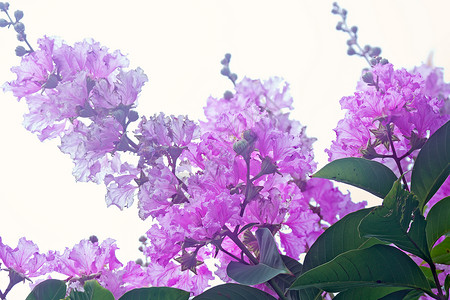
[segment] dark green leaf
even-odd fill
[[[450,171],[450,121],[449,121],[436,131],[428,140],[422,148],[418,155],[413,168],[411,178],[411,190],[418,198],[420,205],[420,209],[422,210],[427,202],[435,193],[449,175]]]
[[[249,265],[233,261],[228,264],[227,269],[227,275],[234,280],[240,283],[248,285],[254,285],[266,282],[279,274],[285,273],[289,274],[290,272],[283,263],[282,259],[270,230],[266,228],[259,228],[256,232],[256,239],[257,239],[260,251],[260,262],[256,265]]]
[[[258,289],[243,285],[228,283],[230,284],[225,284],[214,287],[193,298],[192,300],[257,300],[277,300],[274,297]]]
[[[427,242],[430,250],[435,243],[441,236],[446,234],[450,232],[450,196],[441,200],[434,205],[430,210],[427,216],[427,224],[426,228]]]
[[[449,295],[450,285],[450,274],[447,274],[444,282],[444,289],[447,295]]]
[[[362,237],[374,237],[378,239],[389,243],[393,243],[402,249],[416,255],[431,263],[431,258],[427,244],[425,231],[426,221],[417,208],[418,202],[415,198],[415,196],[402,188],[401,183],[399,178],[394,184],[391,190],[384,200],[383,205],[376,208],[362,220],[359,226],[359,231]]]
[[[434,247],[431,251],[431,256],[434,263],[450,265],[450,237],[447,237],[440,243]]]
[[[338,292],[357,287],[370,286],[376,287],[385,286],[391,287],[395,286],[430,291],[430,287],[426,278],[420,269],[410,257],[401,251],[393,247],[379,244],[368,248],[348,251],[338,256],[331,261],[306,272],[301,275],[294,283],[290,289],[302,289],[310,287],[314,287],[322,289],[329,292]]]
[[[129,291],[122,296],[119,300],[188,300],[190,296],[190,293],[183,290],[178,289],[169,287],[150,287],[148,288],[140,288]]]
[[[408,299],[416,299],[423,293],[422,291],[412,290],[399,290],[401,291],[394,292],[383,297],[378,300],[392,300],[405,299],[405,297],[408,297]]]
[[[368,247],[381,241],[374,238],[361,238],[357,229],[360,222],[366,215],[370,213],[371,209],[363,209],[349,214],[327,229],[314,243],[311,247],[306,256],[303,265],[303,273],[315,267],[328,262],[340,254],[350,250]],[[300,290],[301,299],[314,299],[321,291],[315,288],[308,289]]]
[[[410,289],[402,287],[362,287],[358,288],[355,288],[347,290],[336,295],[332,300],[362,300],[360,299],[369,300],[378,300],[383,297],[392,293],[406,289],[406,293],[410,291]],[[396,299],[402,299],[401,297]]]
[[[397,177],[395,175],[389,168],[380,163],[362,158],[344,158],[335,160],[325,166],[312,176],[315,177],[330,179],[349,184],[365,190],[383,199],[388,193]]]
[[[287,256],[281,255],[282,259],[287,268],[289,269],[292,274],[280,274],[276,276],[273,280],[280,288],[283,292],[287,291],[292,284],[301,273],[302,271],[302,265],[296,260]],[[289,291],[286,296],[287,296],[289,300],[299,300],[300,296],[298,291]]]
[[[423,291],[417,290],[412,290],[405,296],[404,296],[402,300],[419,300],[422,295],[424,294]]]
[[[48,279],[35,286],[31,292],[27,297],[26,300],[58,300],[64,298],[66,293],[66,283],[61,280],[52,279]]]
[[[112,293],[106,289],[101,286],[100,285],[96,280],[88,280],[84,285],[85,292],[72,291],[70,294],[69,299],[72,300],[114,300],[114,297]]]

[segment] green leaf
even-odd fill
[[[84,287],[85,291],[83,292],[76,291],[72,290],[69,297],[70,300],[114,300],[114,297],[112,293],[106,289],[101,286],[96,280],[90,280],[85,282]]]
[[[188,300],[190,296],[190,293],[186,291],[174,288],[168,287],[151,287],[147,288],[139,288],[131,290],[124,294],[119,300],[178,300]]]
[[[292,284],[301,273],[302,271],[302,265],[296,260],[290,257],[283,255],[281,255],[283,261],[285,265],[289,270],[293,274],[280,274],[273,278],[273,280],[279,287],[283,292],[286,292]],[[294,291],[290,290],[292,291],[288,291],[286,296],[288,296],[290,300],[300,300],[299,291]]]
[[[437,240],[442,236],[450,232],[450,196],[441,200],[434,205],[430,210],[428,214],[426,219],[427,221],[426,232],[429,249],[431,249]]]
[[[401,251],[391,246],[381,245],[377,244],[368,248],[348,251],[338,256],[331,261],[306,272],[301,275],[292,285],[290,289],[302,289],[310,287],[314,287],[322,289],[329,292],[338,292],[353,288],[366,286],[381,287],[379,286],[404,287],[431,292],[428,282],[421,270],[410,257]]]
[[[341,292],[334,297],[333,300],[362,300],[360,299],[369,300],[378,300],[381,298],[398,291],[403,291],[405,290],[407,294],[411,290],[403,287],[360,287],[351,289]],[[402,299],[401,297],[396,299]]]
[[[387,295],[379,299],[380,300],[396,300],[401,299],[405,300],[408,299],[413,300],[418,300],[419,296],[423,294],[423,292],[422,291],[414,290],[401,290]]]
[[[449,121],[436,131],[428,140],[424,145],[418,155],[413,168],[411,178],[411,190],[418,198],[420,205],[420,209],[422,210],[427,202],[435,193],[449,175],[450,171],[450,121]]]
[[[58,300],[64,298],[66,293],[66,283],[61,280],[52,279],[48,279],[35,286],[31,292],[27,297],[26,300]]]
[[[229,283],[227,284],[219,285],[212,288],[193,298],[192,300],[254,300],[256,299],[261,300],[277,300],[274,297],[258,289],[251,287],[243,285]]]
[[[269,229],[265,228],[259,228],[256,232],[256,236],[260,251],[260,262],[256,265],[249,265],[233,261],[228,264],[227,269],[227,275],[234,280],[240,283],[248,285],[254,285],[266,282],[279,274],[285,273],[289,274],[290,272],[284,264],[273,237]]]
[[[450,274],[447,274],[444,282],[444,289],[446,293],[446,295],[449,295],[450,285]]]
[[[362,237],[361,238],[357,228],[360,222],[366,215],[370,213],[371,209],[369,208],[356,211],[347,215],[327,229],[314,243],[306,255],[303,265],[303,273],[315,267],[328,262],[340,254],[350,250],[368,247],[381,241],[373,238],[370,239]],[[321,290],[314,288],[300,290],[301,299],[315,299]]]
[[[431,251],[431,256],[434,263],[450,265],[450,237],[446,237],[443,241],[434,247]]]
[[[428,248],[425,231],[426,225],[426,221],[417,208],[418,203],[414,195],[403,189],[399,178],[394,184],[391,190],[384,200],[383,205],[376,208],[362,220],[358,228],[361,236],[368,237],[374,237],[378,239],[389,243],[393,243],[400,248],[418,256],[428,262],[431,262],[431,257]]]
[[[369,160],[362,158],[345,158],[332,161],[312,176],[315,177],[330,179],[349,184],[365,190],[383,199],[388,193],[397,177],[395,175],[389,168],[378,162]]]

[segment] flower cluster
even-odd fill
[[[123,292],[125,288],[116,284],[143,272],[151,272],[151,279],[140,282],[140,286],[155,285],[174,286],[198,293],[206,288],[213,274],[202,262],[214,256],[224,257],[219,265],[216,274],[223,274],[228,261],[237,259],[243,246],[250,247],[254,240],[253,233],[259,227],[269,227],[273,234],[279,236],[279,245],[287,255],[297,259],[307,250],[324,229],[348,213],[363,207],[365,203],[354,204],[347,195],[340,193],[328,180],[308,180],[317,167],[311,150],[314,139],[307,137],[304,126],[288,117],[294,101],[289,93],[289,87],[280,77],[264,81],[245,78],[237,83],[237,75],[233,76],[234,91],[218,99],[210,97],[205,108],[206,121],[196,123],[184,116],[167,116],[162,113],[140,119],[130,138],[128,124],[139,120],[138,113],[133,110],[142,87],[147,78],[140,69],[124,71],[129,62],[117,51],[112,53],[91,40],[69,46],[45,37],[39,41],[39,49],[23,57],[21,66],[12,69],[18,78],[4,86],[19,98],[26,98],[30,111],[25,116],[25,127],[38,135],[41,140],[57,137],[61,139],[60,151],[70,155],[75,164],[74,175],[77,180],[104,183],[107,189],[106,202],[121,209],[131,206],[137,198],[140,219],[152,218],[153,223],[147,233],[148,242],[142,250],[151,263],[144,269],[128,265],[124,268],[113,255],[116,247],[109,239],[101,245],[83,242],[62,254],[55,253],[53,271],[75,278],[74,287],[80,287],[78,278],[97,276],[98,281],[112,290]],[[241,245],[235,245],[240,238],[245,242]],[[130,157],[131,161],[125,162],[123,157]],[[127,151],[131,156],[119,155]]]
[[[429,135],[450,119],[449,105],[450,85],[443,82],[442,70],[423,65],[411,72],[404,69],[396,70],[390,63],[384,64],[379,63],[364,73],[353,96],[343,97],[340,102],[342,108],[346,110],[345,118],[339,122],[336,130],[336,139],[327,151],[330,160],[349,156],[370,158],[384,158],[394,153],[399,158],[413,158],[415,149],[420,149]]]

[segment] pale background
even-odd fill
[[[207,0],[153,1],[108,1],[24,0],[10,1],[12,14],[16,9],[24,10],[24,21],[30,42],[35,46],[37,38],[45,35],[62,37],[69,44],[91,37],[113,50],[120,49],[131,60],[131,67],[142,67],[150,78],[139,98],[139,113],[149,115],[162,111],[168,114],[187,114],[193,119],[201,118],[208,95],[219,96],[232,85],[220,73],[220,61],[226,51],[232,54],[231,69],[241,77],[264,78],[271,76],[282,76],[290,83],[295,109],[292,116],[308,127],[307,134],[319,138],[315,145],[315,153],[321,167],[328,161],[323,150],[329,146],[335,134],[332,130],[343,115],[338,102],[342,96],[352,94],[361,70],[366,64],[363,59],[346,55],[346,34],[334,30],[339,17],[331,14],[332,1],[305,0],[255,1],[242,0],[230,1]],[[0,93],[1,108],[0,113],[0,235],[4,243],[15,247],[19,238],[25,236],[37,243],[41,251],[60,250],[96,233],[100,240],[111,237],[117,240],[120,250],[116,253],[123,263],[138,258],[138,237],[149,228],[149,221],[142,221],[137,217],[136,205],[122,212],[114,207],[107,209],[104,200],[105,188],[91,183],[76,183],[71,174],[72,164],[70,158],[59,151],[55,141],[40,143],[37,138],[22,127],[22,116],[26,111],[24,103],[18,103],[11,95]],[[383,47],[383,53],[395,66],[409,68],[427,61],[430,53],[434,53],[433,63],[446,69],[450,67],[450,53],[448,17],[450,6],[448,1],[389,0],[357,1],[346,0],[338,3],[349,11],[348,22],[359,27],[360,43]],[[2,28],[0,32],[0,83],[14,79],[8,69],[20,62],[14,54],[14,48],[19,44],[15,39],[15,31]],[[29,290],[26,284],[13,289],[8,299],[24,299]],[[369,200],[368,194],[354,193],[356,201]],[[0,276],[0,290],[5,290],[7,278]]]

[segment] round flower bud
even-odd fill
[[[347,54],[350,56],[356,54],[355,50],[351,47],[349,47],[347,51]]]
[[[15,50],[16,55],[20,57],[25,56],[23,55],[27,54],[28,51],[22,46],[17,46]]]
[[[372,57],[379,56],[381,53],[381,48],[377,47],[373,47],[375,48],[372,48],[369,54]]]
[[[25,27],[23,23],[19,22],[15,24],[14,27],[14,28],[16,32],[21,33],[25,31]]]
[[[236,81],[238,77],[237,74],[233,73],[229,75],[230,79],[234,82]]]
[[[229,100],[233,98],[234,96],[232,92],[227,90],[224,94],[224,99]]]
[[[225,55],[225,59],[229,62],[230,62],[231,56],[231,54],[230,53],[226,53]]]
[[[134,122],[134,121],[138,120],[139,116],[138,112],[131,110],[128,113],[128,119],[130,122]]]
[[[3,19],[0,19],[0,27],[5,27],[9,25],[10,24],[7,20]]]
[[[141,266],[143,266],[143,262],[141,258],[139,258],[134,262],[137,264]]]
[[[222,75],[227,76],[230,74],[230,69],[228,67],[224,67],[223,69],[222,67],[221,73]]]
[[[225,58],[223,59],[222,59],[220,63],[225,66],[226,65],[230,64],[229,63],[228,59],[227,61],[226,58]]]
[[[0,10],[4,11],[8,10],[9,6],[9,3],[7,2],[3,3],[5,2],[0,2]]]
[[[147,237],[143,235],[139,238],[139,242],[144,243],[147,241]]]
[[[17,36],[17,40],[21,42],[22,42],[24,41],[26,36],[25,33],[18,33]]]
[[[336,26],[336,30],[342,30],[342,25],[344,24],[340,21],[341,22],[338,22]]]
[[[362,80],[366,83],[370,84],[374,83],[373,76],[374,75],[370,72],[365,73],[362,77]]]
[[[346,42],[348,46],[350,46],[354,44],[355,44],[355,40],[353,39],[348,39],[350,40],[346,40],[348,41]]]
[[[144,250],[143,246],[142,245],[138,247],[138,250],[141,252],[145,251]]]
[[[89,237],[89,241],[93,243],[97,243],[98,242],[98,238],[94,235],[92,235]]]
[[[24,15],[23,11],[19,10],[16,10],[14,13],[14,14],[16,21],[17,22],[18,22],[22,19]]]
[[[363,49],[364,49],[364,52],[367,52],[371,50],[371,46],[369,45],[365,45]]]
[[[385,58],[381,59],[380,63],[383,65],[385,65],[389,63],[390,62],[386,59]]]
[[[243,136],[246,141],[250,143],[255,142],[257,138],[257,134],[251,130],[247,130],[243,132]]]
[[[235,143],[234,142],[233,149],[238,155],[243,155],[241,154],[245,153],[249,146],[249,143],[244,139],[245,140],[240,140]]]

